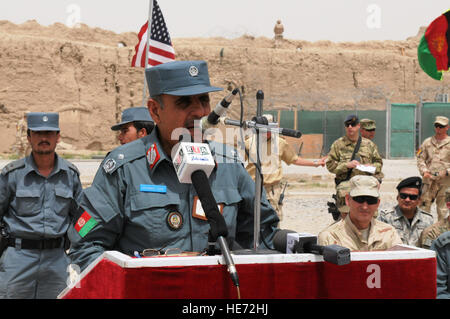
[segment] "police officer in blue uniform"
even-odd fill
[[[208,246],[208,233],[210,226],[208,222],[198,214],[197,195],[193,185],[179,183],[170,155],[173,147],[178,142],[179,134],[175,133],[177,129],[187,130],[193,136],[196,121],[209,114],[211,110],[208,92],[223,90],[210,85],[207,65],[205,61],[174,61],[146,69],[146,76],[150,94],[148,108],[156,126],[150,135],[118,147],[109,153],[102,163],[90,187],[84,190],[80,204],[83,212],[80,218],[70,230],[69,235],[73,244],[69,254],[73,262],[83,269],[97,258],[106,250],[117,250],[129,255],[148,249],[158,250],[162,253],[171,248],[177,248],[183,251],[203,252]],[[242,248],[252,248],[253,241],[255,184],[239,159],[236,151],[221,143],[209,142],[217,164],[209,178],[210,186],[228,227],[228,241],[231,249]],[[266,244],[272,248],[272,241],[279,219],[264,194],[261,206],[261,248]]]
[[[31,155],[10,163],[3,168],[0,177],[0,217],[4,221],[7,247],[0,258],[0,299],[7,298],[55,298],[66,286],[68,275],[67,269],[70,260],[65,251],[65,235],[78,210],[76,202],[82,192],[78,169],[72,164],[58,156],[54,151],[60,138],[59,117],[58,113],[37,113],[28,113],[27,120],[28,131],[27,137],[32,149]]]
[[[147,108],[148,107],[132,107],[125,109],[122,113],[122,117],[121,122],[116,124],[111,127],[111,130],[116,131],[120,131],[118,138],[122,145],[130,142],[134,140],[145,136],[151,133],[154,127],[154,123]]]
[[[432,242],[431,249],[436,252],[437,270],[437,299],[450,299],[450,241],[450,231],[447,231],[439,236],[437,239]]]

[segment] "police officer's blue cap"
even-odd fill
[[[179,96],[188,96],[224,90],[222,88],[211,86],[209,76],[207,64],[206,61],[199,61],[174,61],[161,64],[146,69],[145,73],[150,95],[152,97],[163,94]]]
[[[348,115],[345,120],[344,123],[352,123],[357,124],[359,123],[359,119],[356,115],[352,114],[353,115]]]
[[[59,124],[59,114],[50,112],[31,112],[27,114],[27,127],[32,131],[60,131]]]
[[[415,176],[411,177],[409,177],[401,181],[396,187],[398,191],[403,188],[416,188],[420,190],[421,190],[422,185],[422,181],[421,177]]]
[[[121,122],[111,127],[112,130],[120,130],[121,126],[125,124],[137,121],[152,122],[153,122],[153,120],[150,115],[149,111],[147,107],[133,107],[131,108],[125,109],[122,113],[122,117]]]

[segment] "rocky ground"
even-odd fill
[[[332,216],[328,213],[327,206],[327,202],[332,200],[331,196],[334,194],[334,175],[329,173],[324,167],[314,168],[291,165],[283,167],[285,179],[288,183],[285,195],[283,211],[284,215],[279,228],[287,229],[314,234],[318,233],[333,222]],[[410,176],[419,176],[415,160],[384,160],[383,173],[385,174],[385,178],[381,186],[381,200],[380,209],[388,209],[396,205],[396,185],[403,179]],[[84,187],[89,186],[102,160],[98,160],[70,160],[77,166],[81,172],[81,180]],[[0,160],[0,169],[7,164],[8,160]],[[433,217],[437,220],[435,208],[433,205],[432,210]]]

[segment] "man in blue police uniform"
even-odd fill
[[[122,145],[143,137],[151,133],[154,127],[154,123],[147,108],[148,107],[134,107],[126,109],[122,112],[122,118],[121,122],[111,127],[111,130],[116,131],[120,131],[118,138]]]
[[[447,231],[439,236],[436,240],[433,241],[430,248],[436,252],[437,270],[437,299],[450,299],[450,284],[449,280],[450,276],[450,231]]]
[[[211,86],[206,61],[174,61],[146,69],[146,76],[150,94],[148,108],[156,126],[150,135],[119,147],[109,153],[97,173],[91,186],[84,191],[80,204],[84,212],[69,233],[73,245],[69,254],[73,262],[83,269],[97,258],[106,250],[117,250],[129,255],[148,249],[160,250],[163,254],[168,248],[177,248],[183,251],[203,252],[208,246],[208,234],[210,227],[208,221],[198,217],[196,195],[193,185],[179,183],[171,158],[172,147],[178,142],[179,135],[172,133],[181,128],[188,130],[193,136],[196,122],[211,112],[209,93],[223,89]],[[209,178],[209,183],[217,203],[220,207],[228,228],[228,241],[232,249],[241,248],[252,248],[254,222],[253,215],[255,184],[238,158],[236,152],[223,144],[210,141],[210,147],[217,164]],[[272,248],[272,240],[279,220],[276,213],[263,194],[261,205],[261,239]]]
[[[0,299],[7,298],[55,298],[66,286],[69,274],[67,270],[70,260],[64,249],[65,237],[68,228],[78,211],[77,202],[82,191],[78,169],[72,164],[58,156],[54,151],[60,138],[59,127],[59,115],[55,113],[28,113],[27,120],[28,131],[27,137],[32,149],[32,155],[10,163],[3,168],[0,177],[0,215],[5,225],[4,233],[7,246],[0,259]]]

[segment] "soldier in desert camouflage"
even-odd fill
[[[390,225],[373,218],[374,214],[377,210],[380,203],[379,183],[377,179],[371,176],[358,175],[351,178],[349,182],[350,186],[350,192],[345,196],[346,203],[349,208],[349,212],[344,219],[337,222],[329,226],[318,235],[318,241],[319,245],[330,245],[334,244],[349,248],[352,251],[362,251],[385,250],[402,243],[401,239],[393,226]]]
[[[361,138],[359,149],[356,153],[353,160],[351,160],[353,152],[357,144],[359,136],[360,124],[357,115],[349,115],[344,122],[345,126],[346,135],[335,141],[332,145],[327,159],[326,166],[329,172],[335,174],[336,194],[336,205],[343,219],[350,209],[345,203],[345,196],[349,190],[349,179],[356,175],[373,175],[380,183],[384,175],[381,173],[383,163],[381,157],[375,144],[367,138]],[[372,173],[364,171],[357,168],[360,164],[367,168],[370,166],[375,171]]]
[[[422,233],[419,240],[419,247],[430,249],[432,242],[442,234],[450,230],[450,214],[447,214],[447,218],[441,220],[426,228]],[[450,210],[450,186],[446,189],[445,196],[446,206],[449,212]]]
[[[432,203],[436,200],[436,207],[438,220],[443,220],[448,214],[445,199],[445,189],[450,186],[450,138],[447,133],[449,126],[449,118],[442,116],[437,116],[434,121],[435,131],[435,135],[424,140],[418,153],[417,160],[417,165],[420,173],[423,177],[424,184],[421,208],[426,211],[430,212]]]

